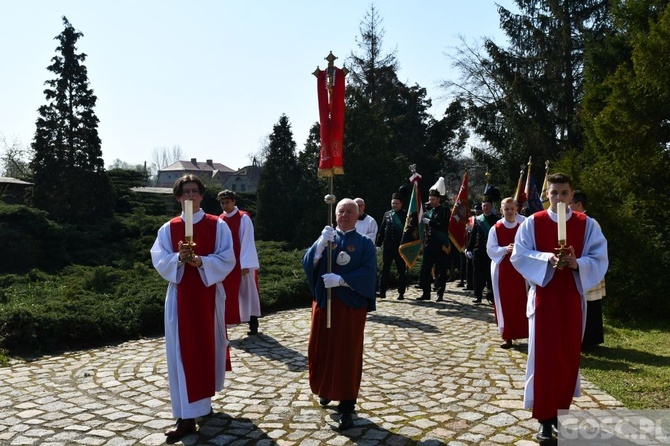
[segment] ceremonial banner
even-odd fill
[[[466,245],[467,234],[466,225],[469,215],[468,184],[468,175],[466,171],[464,175],[461,186],[453,207],[452,210],[449,222],[449,237],[459,251],[463,251]]]
[[[418,183],[422,176],[415,172],[410,179],[413,185],[412,192],[407,215],[399,249],[399,252],[409,269],[412,268],[421,252],[423,240],[423,204],[421,200]]]
[[[542,201],[537,189],[536,184],[532,176],[529,171],[526,183],[525,189],[525,193],[527,197],[527,201],[528,207],[530,214],[540,211],[544,209]]]
[[[541,196],[540,195],[542,205],[545,210],[549,208],[550,206],[550,202],[547,196],[548,184],[547,180],[548,174],[548,169],[549,161],[545,161],[545,176],[543,182]]]
[[[317,79],[317,91],[319,107],[320,127],[320,141],[321,145],[318,175],[322,177],[328,177],[339,174],[343,174],[343,142],[345,81],[345,73],[342,69],[336,67],[329,69],[332,74],[332,85],[329,85],[328,70],[319,71],[316,75]]]
[[[521,212],[527,205],[528,198],[524,188],[523,181],[523,170],[522,170],[519,177],[517,187],[515,192],[514,199],[516,202],[517,208],[517,212],[521,213]]]

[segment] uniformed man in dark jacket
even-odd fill
[[[391,266],[394,261],[398,274],[398,300],[403,300],[406,287],[406,265],[399,252],[399,248],[407,215],[407,211],[403,209],[403,202],[400,194],[394,192],[391,199],[391,209],[384,214],[376,239],[376,246],[382,249],[382,268],[379,286],[379,293],[380,298],[385,298],[388,287]]]
[[[437,297],[436,301],[443,301],[443,297],[445,289],[447,269],[448,255],[450,248],[450,242],[448,234],[448,224],[450,216],[441,204],[441,195],[439,190],[432,188],[429,192],[429,197],[430,209],[424,213],[423,223],[425,231],[422,264],[420,274],[420,286],[422,290],[422,296],[416,300],[430,300],[431,282],[434,267]]]
[[[487,290],[486,298],[489,303],[493,304],[493,294],[491,274],[491,260],[487,253],[486,246],[490,229],[493,227],[500,217],[493,212],[493,201],[490,196],[486,195],[482,201],[482,209],[483,213],[474,219],[474,224],[467,247],[466,256],[473,260],[473,269],[474,289],[475,297],[473,301],[476,303],[481,303],[485,286]]]

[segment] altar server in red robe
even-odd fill
[[[235,267],[223,282],[226,293],[226,325],[236,325],[242,322],[249,322],[249,328],[248,335],[258,335],[258,319],[261,315],[260,300],[258,286],[258,277],[259,263],[255,240],[253,223],[248,212],[240,210],[236,205],[236,195],[234,191],[228,190],[222,190],[217,196],[224,212],[219,217],[226,222],[232,233],[234,250],[236,259]]]
[[[358,395],[362,376],[364,333],[367,312],[375,310],[376,266],[376,249],[371,239],[357,232],[355,226],[358,216],[358,206],[352,199],[343,199],[336,206],[337,230],[327,225],[318,240],[305,252],[302,262],[313,299],[311,328],[308,347],[309,382],[312,392],[319,396],[321,405],[326,406],[333,400],[338,400],[339,429],[347,429],[353,426],[352,414]],[[327,289],[331,289],[331,327],[327,328]],[[332,251],[332,273],[327,271],[328,245],[331,241],[334,245]]]
[[[222,282],[236,264],[231,233],[225,222],[214,215],[207,215],[200,207],[206,187],[196,175],[185,175],[176,181],[173,188],[174,195],[181,204],[183,212],[163,225],[158,231],[157,237],[151,249],[152,263],[161,276],[169,282],[165,302],[165,336],[168,377],[173,416],[177,419],[176,426],[165,433],[172,441],[196,431],[195,418],[207,415],[212,412],[211,397],[223,388],[225,375],[227,340],[225,330],[225,293]],[[187,203],[192,203],[193,240],[195,244],[193,257],[188,257],[189,251],[185,243],[185,220]]]
[[[569,207],[574,194],[572,178],[562,172],[547,176],[548,187],[547,196],[550,202],[550,209],[535,213],[522,223],[516,234],[511,262],[530,284],[528,297],[529,343],[524,396],[524,408],[532,408],[532,416],[540,421],[540,429],[537,435],[539,441],[550,441],[556,433],[558,409],[569,409],[573,396],[581,395],[579,367],[582,337],[585,320],[585,291],[597,285],[603,278],[608,267],[607,243],[598,224],[583,213],[572,212]],[[566,242],[567,252],[562,259],[566,265],[559,268],[557,216],[558,202],[566,204]]]
[[[494,296],[496,320],[500,334],[505,342],[500,347],[507,349],[513,347],[513,339],[524,339],[528,337],[528,320],[526,316],[527,292],[527,285],[525,280],[511,264],[510,258],[514,245],[514,238],[519,226],[526,218],[517,213],[515,200],[510,197],[501,200],[501,212],[503,216],[491,229],[487,241],[486,249],[488,256],[492,259],[491,268],[492,284]]]

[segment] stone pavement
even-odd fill
[[[368,314],[362,386],[352,429],[338,433],[335,404],[323,409],[309,389],[306,352],[310,316],[309,309],[285,311],[260,319],[261,335],[247,338],[245,325],[231,328],[233,371],[226,376],[226,388],[213,399],[214,416],[199,420],[199,432],[185,437],[178,444],[193,445],[516,445],[533,445],[537,425],[522,405],[526,341],[514,349],[504,351],[494,323],[492,306],[472,304],[470,293],[450,284],[445,302],[417,302],[418,290],[410,288],[405,301],[397,301],[393,294],[378,303],[378,311]],[[109,347],[42,358],[27,362],[15,362],[0,371],[0,445],[154,445],[165,444],[164,430],[173,424],[167,388],[163,338],[134,341]],[[583,396],[575,400],[574,408],[621,408],[621,403],[588,382],[583,382]]]

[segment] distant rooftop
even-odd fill
[[[192,171],[196,170],[205,171],[210,171],[235,172],[235,170],[223,164],[214,162],[210,159],[208,159],[204,162],[198,162],[196,158],[191,158],[191,161],[180,160],[171,165],[161,169],[161,171]]]

